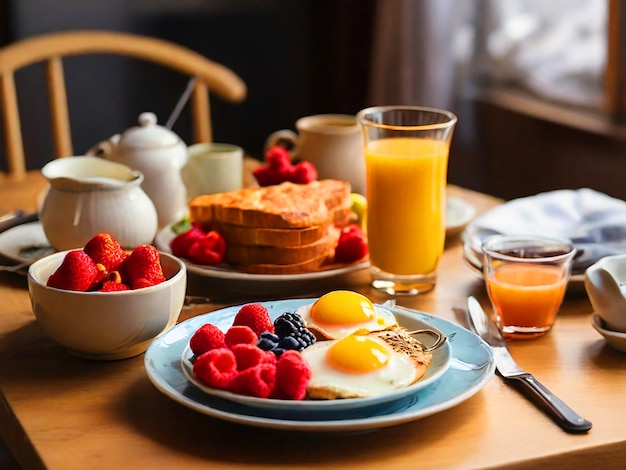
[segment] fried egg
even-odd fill
[[[410,357],[395,350],[381,338],[361,335],[350,335],[337,340],[318,342],[302,351],[302,355],[311,367],[312,375],[307,390],[308,397],[314,399],[359,398],[380,395],[409,386],[420,378],[422,373],[416,368]]]
[[[383,308],[378,308],[366,297],[356,292],[345,290],[336,290],[323,295],[312,304],[300,307],[295,311],[303,318],[305,326],[315,333],[321,339],[337,339],[354,334],[367,334],[371,332],[386,330],[398,324],[392,312]]]

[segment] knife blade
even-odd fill
[[[530,373],[523,370],[515,361],[508,349],[506,341],[500,332],[496,324],[489,318],[476,298],[471,295],[467,301],[470,322],[476,333],[484,339],[492,348],[498,373],[505,379],[509,381],[514,381],[522,386],[529,392],[530,396],[539,400],[533,402],[540,405],[557,424],[567,432],[580,433],[589,431],[593,424],[578,414],[540,382]]]

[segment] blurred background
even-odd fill
[[[626,17],[618,0],[419,0],[185,0],[55,0],[0,0],[0,44],[47,32],[78,29],[116,30],[159,37],[184,45],[232,69],[248,84],[248,98],[238,106],[214,100],[211,106],[215,141],[241,145],[248,155],[261,159],[266,137],[275,130],[293,127],[299,117],[321,113],[354,114],[368,105],[413,104],[451,109],[459,118],[450,159],[449,182],[509,199],[557,188],[589,187],[626,199],[623,114],[624,64],[619,27]],[[164,124],[186,86],[186,79],[152,65],[124,59],[102,56],[73,58],[64,62],[75,152],[84,152],[96,143],[136,124],[139,113],[153,110]],[[41,167],[52,155],[43,67],[33,66],[16,77],[23,115],[22,122],[28,169]],[[191,145],[189,115],[183,112],[173,130]]]

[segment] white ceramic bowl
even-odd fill
[[[616,332],[626,333],[626,254],[605,256],[585,270],[585,287],[589,298],[594,310],[603,320],[607,330],[612,330]]]
[[[161,284],[141,289],[117,292],[79,292],[46,287],[47,279],[61,263],[67,251],[52,254],[37,261],[30,266],[28,276],[29,291],[33,312],[44,331],[72,354],[89,359],[102,360],[114,360],[132,357],[143,353],[154,339],[175,324],[183,306],[186,292],[187,274],[185,265],[179,258],[161,252],[161,264],[167,280]]]

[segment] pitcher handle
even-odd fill
[[[266,140],[264,148],[264,152],[273,146],[278,145],[282,142],[287,143],[287,148],[291,150],[292,155],[295,154],[293,150],[297,147],[298,135],[293,131],[288,129],[284,129],[273,132]]]

